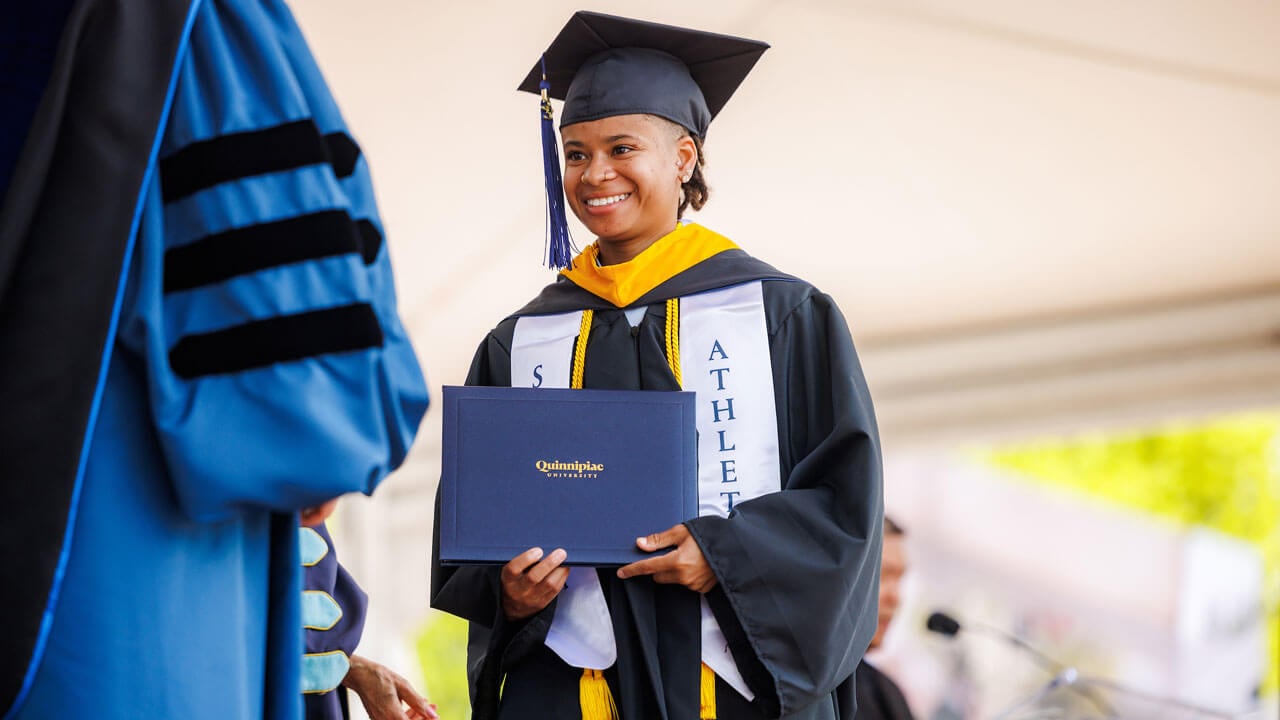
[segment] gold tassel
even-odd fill
[[[602,671],[593,669],[584,669],[580,681],[580,704],[583,720],[618,720],[618,714],[614,700],[607,682]]]
[[[716,709],[715,673],[703,662],[701,668],[700,697],[700,720],[715,720],[717,716]]]

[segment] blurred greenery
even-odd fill
[[[471,717],[466,673],[467,621],[432,609],[420,632],[416,635],[415,644],[423,674],[423,685],[431,702],[436,703],[442,720],[460,720]]]
[[[985,461],[1038,483],[1069,488],[1127,507],[1189,525],[1205,526],[1245,540],[1256,546],[1264,558],[1268,647],[1264,692],[1280,691],[1280,413],[1238,415],[1194,426],[1179,426],[1143,433],[1084,436],[1072,439],[1037,442],[985,452]]]

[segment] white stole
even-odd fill
[[[596,570],[590,567],[572,567],[564,588],[558,597],[554,616],[545,643],[570,666],[603,670],[615,664],[617,654],[610,616]],[[581,313],[573,312],[559,315],[519,317],[515,328],[511,352],[511,387],[569,388],[574,341],[581,325]]]
[[[735,504],[781,489],[774,389],[761,282],[757,281],[681,298],[680,307],[680,360],[683,389],[697,392],[697,427],[699,435],[699,515],[727,516]],[[574,567],[559,598],[546,644],[571,666],[604,670],[616,661],[616,643],[603,593],[595,569]],[[511,351],[511,386],[569,388],[573,345],[581,324],[580,312],[557,315],[518,318]],[[754,697],[732,658],[725,638],[703,597],[702,608],[702,659],[718,676],[749,700]]]

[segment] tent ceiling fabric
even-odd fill
[[[1277,400],[1277,374],[1241,372],[1236,349],[1204,352],[1192,376],[1234,376],[1230,392],[1182,393],[1182,381],[1141,383],[1144,368],[1168,367],[1166,323],[1184,328],[1183,346],[1210,347],[1235,314],[1199,308],[1273,303],[1237,329],[1274,363],[1280,271],[1280,5],[1167,0],[1054,2],[1017,0],[867,2],[832,0],[685,3],[657,0],[646,3],[603,2],[590,9],[764,39],[773,45],[716,122],[707,146],[712,197],[705,211],[692,216],[778,266],[810,280],[837,298],[854,330],[889,437],[922,439],[948,427],[1023,426],[1028,418],[1051,421],[1072,391],[1028,403],[1019,388],[1044,365],[1046,344],[1008,342],[1009,332],[1103,343],[1088,367],[1133,392],[1086,415],[1095,420],[1139,406],[1159,415]],[[536,100],[511,89],[578,5],[565,3],[371,1],[307,0],[294,9],[372,166],[397,273],[402,311],[433,383],[459,383],[482,333],[552,278],[538,268],[544,227]],[[984,378],[985,386],[947,387],[956,374]],[[1066,347],[1059,368],[1074,368]]]

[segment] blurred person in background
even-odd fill
[[[869,650],[880,648],[900,604],[900,584],[908,568],[904,529],[887,515],[884,519],[884,536],[880,576],[878,625]],[[856,693],[857,703],[856,720],[914,720],[905,698],[895,682],[865,658],[856,670]]]

